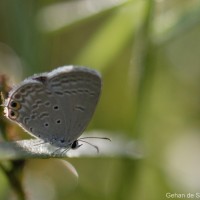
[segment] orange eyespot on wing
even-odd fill
[[[9,107],[13,109],[14,110],[19,110],[21,107],[20,103],[14,100],[11,100],[9,104]]]
[[[8,109],[8,112],[7,117],[8,117],[13,120],[15,120],[18,116],[19,115],[17,111],[10,109]]]

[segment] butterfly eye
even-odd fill
[[[21,107],[19,103],[15,101],[11,101],[10,103],[10,107],[14,109],[15,110],[19,110],[20,106]]]
[[[11,119],[15,120],[18,116],[18,112],[17,112],[13,110],[9,110],[8,118],[9,117]]]

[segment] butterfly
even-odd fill
[[[43,73],[34,75],[26,79],[12,89],[4,103],[4,112],[6,117],[20,126],[31,135],[55,146],[61,148],[70,148],[75,149],[79,147],[78,139],[83,132],[85,130],[93,115],[100,96],[102,84],[101,75],[95,70],[84,67],[72,66],[66,66],[60,67],[50,72]],[[100,138],[104,140],[109,138]],[[89,136],[84,138],[90,138]]]

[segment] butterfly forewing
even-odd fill
[[[76,68],[70,72],[66,72],[64,67],[58,74],[50,76],[48,81],[50,89],[54,92],[56,99],[58,99],[61,110],[64,116],[65,124],[66,124],[64,132],[65,132],[65,138],[68,142],[72,142],[78,138],[82,133],[88,124],[95,110],[96,105],[98,101],[101,89],[101,80],[98,74],[92,72],[94,71],[89,71],[84,68]],[[57,133],[60,135],[59,137],[63,136],[63,133]]]

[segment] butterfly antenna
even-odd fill
[[[106,137],[101,137],[93,136],[95,137],[91,136],[85,136],[87,137],[83,137],[79,139],[101,139],[111,141],[111,139]]]
[[[81,140],[86,138],[81,138],[77,140],[88,144],[95,148],[97,151],[97,153],[99,153],[99,149],[98,146],[92,144],[84,140]]]

